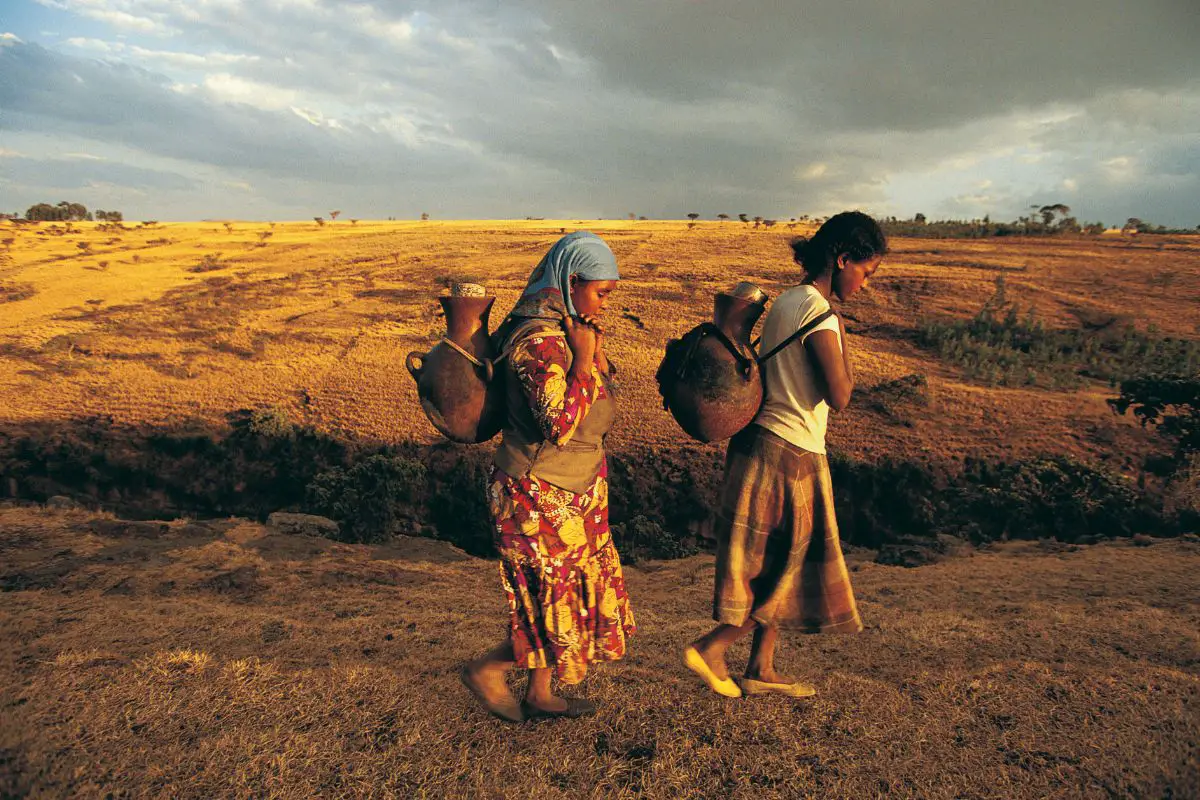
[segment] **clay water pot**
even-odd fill
[[[488,320],[494,297],[482,296],[482,288],[476,296],[451,295],[438,298],[444,310],[447,324],[447,335],[427,353],[411,352],[406,359],[407,368],[415,379],[422,408],[434,427],[451,440],[462,443],[478,443],[492,439],[503,426],[505,412],[503,384],[496,380],[488,334]]]
[[[665,406],[688,435],[702,442],[714,442],[729,438],[752,421],[762,404],[763,390],[757,358],[750,341],[752,330],[765,309],[766,294],[750,284],[740,284],[732,291],[717,294],[714,301],[713,322],[700,324],[678,340],[671,341],[657,376]]]

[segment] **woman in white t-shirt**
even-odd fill
[[[841,318],[830,311],[830,296],[845,302],[868,283],[887,251],[886,237],[874,219],[860,212],[846,212],[830,218],[811,239],[793,240],[794,260],[805,269],[804,281],[778,296],[764,323],[760,351],[767,354],[798,331],[804,332],[763,364],[765,400],[755,421],[729,441],[717,526],[718,548],[713,617],[720,624],[685,649],[684,662],[715,692],[730,697],[767,692],[802,697],[816,693],[812,685],[782,675],[774,668],[774,652],[780,628],[812,633],[858,633],[862,627],[839,542],[825,442],[828,411],[846,408],[855,382]],[[750,658],[740,685],[729,677],[724,654],[729,645],[751,631],[754,635]]]

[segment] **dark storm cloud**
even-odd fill
[[[0,126],[15,130],[64,133],[226,172],[224,179],[252,183],[257,197],[294,207],[300,198],[342,194],[384,210],[398,196],[448,215],[601,214],[822,213],[853,205],[905,213],[937,203],[892,194],[898,176],[934,191],[945,180],[943,207],[999,215],[1022,213],[1025,195],[1102,186],[1160,208],[1159,197],[1187,200],[1189,182],[1163,183],[1172,170],[1191,168],[1200,84],[1200,26],[1188,0],[995,4],[962,1],[732,4],[692,0],[619,0],[598,5],[539,0],[346,3],[318,0],[120,0],[117,8],[176,35],[134,45],[94,43],[104,62],[72,57],[88,51],[88,39],[60,53],[21,43],[0,48]],[[54,0],[84,17],[108,13],[98,0]],[[1036,151],[1042,175],[1018,168],[1025,151]],[[997,179],[986,194],[965,186],[985,176]],[[983,163],[1010,174],[983,176]]]
[[[995,3],[955,0],[909,3],[880,0],[838,3],[759,2],[749,5],[709,2],[645,2],[622,0],[607,4],[605,16],[596,15],[593,4],[529,3],[550,22],[551,34],[598,64],[609,80],[634,90],[680,101],[736,94],[744,85],[773,86],[792,102],[795,111],[824,116],[838,124],[875,129],[925,129],[1045,103],[1079,101],[1107,91],[1136,87],[1178,87],[1200,74],[1200,16],[1193,0],[1173,0],[1136,4],[1118,0]]]

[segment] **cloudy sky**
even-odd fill
[[[689,212],[789,218],[857,207],[879,215],[1012,219],[1037,205],[1065,202],[1081,220],[1120,224],[1130,215],[1173,227],[1200,225],[1200,11],[1195,0],[914,0],[773,1],[685,0],[369,0],[0,0],[0,211],[23,211],[34,202],[78,201],[92,208],[121,209],[129,219],[306,219],[339,208],[347,218],[446,218],[682,216]]]

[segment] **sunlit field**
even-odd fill
[[[1146,461],[1172,449],[1161,433],[1111,409],[1117,368],[1076,369],[1053,358],[1014,370],[942,334],[994,302],[999,277],[1011,311],[1037,329],[1102,341],[1127,367],[1146,342],[1172,341],[1186,364],[1200,338],[1200,236],[950,240],[898,238],[872,285],[843,309],[858,382],[852,408],[831,418],[830,447],[856,465],[882,465],[856,483],[870,505],[854,531],[868,536],[904,510],[877,484],[918,485],[908,467],[1062,457],[1115,478],[1089,485],[1093,473],[1072,472],[1034,534],[919,530],[930,539],[911,570],[852,540],[847,556],[866,631],[853,637],[783,637],[780,667],[817,685],[816,698],[724,700],[706,691],[679,661],[682,646],[708,629],[714,562],[706,552],[666,561],[626,547],[632,530],[649,530],[673,554],[695,553],[699,537],[723,448],[689,442],[661,406],[653,377],[667,341],[711,316],[713,293],[749,279],[775,296],[799,279],[787,245],[806,225],[651,221],[368,222],[0,223],[0,498],[0,797],[989,797],[1200,797],[1200,538],[1141,535],[1136,505],[1120,503],[1149,483]],[[612,435],[614,520],[639,629],[625,661],[597,667],[577,691],[600,705],[596,718],[509,726],[485,715],[458,681],[458,667],[502,636],[506,613],[495,562],[467,554],[483,521],[477,470],[488,448],[437,447],[403,358],[430,348],[445,331],[436,298],[454,279],[484,282],[497,297],[491,327],[504,318],[537,261],[560,234],[592,229],[612,244],[624,278],[608,310],[606,346],[619,369],[620,416]],[[381,531],[409,533],[362,545],[282,533],[261,523],[281,496],[301,507],[310,473],[349,465],[351,453],[385,452],[443,482],[390,517],[374,505]],[[1053,510],[1092,511],[1135,518],[1110,541]],[[977,514],[1009,515],[1002,478],[982,486]],[[903,548],[919,513],[873,541]],[[113,515],[122,507],[181,519],[129,521]],[[262,414],[222,450],[232,418]],[[186,507],[216,488],[221,501]],[[744,665],[745,645],[730,654],[734,670]]]
[[[380,441],[435,440],[436,434],[420,414],[413,382],[402,364],[407,351],[428,349],[445,330],[435,298],[450,279],[471,278],[485,282],[496,295],[492,326],[510,309],[530,270],[561,232],[589,228],[608,239],[625,276],[610,306],[608,347],[621,370],[622,417],[612,436],[613,449],[683,443],[683,436],[660,405],[653,376],[666,341],[711,315],[712,294],[742,280],[753,280],[775,296],[798,278],[786,241],[806,230],[803,224],[758,228],[735,221],[688,223],[647,221],[357,222],[126,224],[123,230],[99,230],[96,222],[0,227],[0,381],[0,415],[4,421],[57,420],[104,414],[119,422],[165,425],[185,418],[220,422],[231,409],[271,407],[322,431]],[[1196,338],[1200,300],[1200,240],[1196,237],[1091,237],[1081,239],[899,240],[870,288],[844,308],[861,389],[918,374],[927,380],[922,407],[898,424],[870,403],[859,403],[832,425],[831,444],[853,456],[915,458],[1066,453],[1130,468],[1149,440],[1134,422],[1113,416],[1104,401],[1113,390],[1100,380],[1070,391],[979,385],[912,342],[916,326],[941,315],[969,318],[993,295],[995,278],[1004,276],[1009,297],[1051,326],[1103,328],[1128,324],[1166,334]]]
[[[280,534],[246,521],[130,525],[86,513],[0,508],[3,553],[0,687],[0,795],[19,796],[311,797],[316,796],[473,797],[1195,797],[1200,784],[1196,745],[1200,730],[1200,583],[1200,544],[1193,538],[1138,547],[1128,541],[1085,547],[1013,543],[914,571],[874,564],[855,551],[848,556],[866,628],[858,637],[785,637],[779,664],[817,684],[818,696],[804,702],[775,697],[730,701],[710,693],[678,662],[681,646],[707,629],[713,565],[709,556],[643,564],[626,572],[641,629],[624,661],[596,668],[578,690],[601,706],[595,719],[509,726],[484,715],[457,680],[458,665],[486,649],[503,631],[504,607],[494,563],[467,557],[442,543],[412,538],[373,548]],[[744,664],[744,645],[730,653],[733,669]]]

